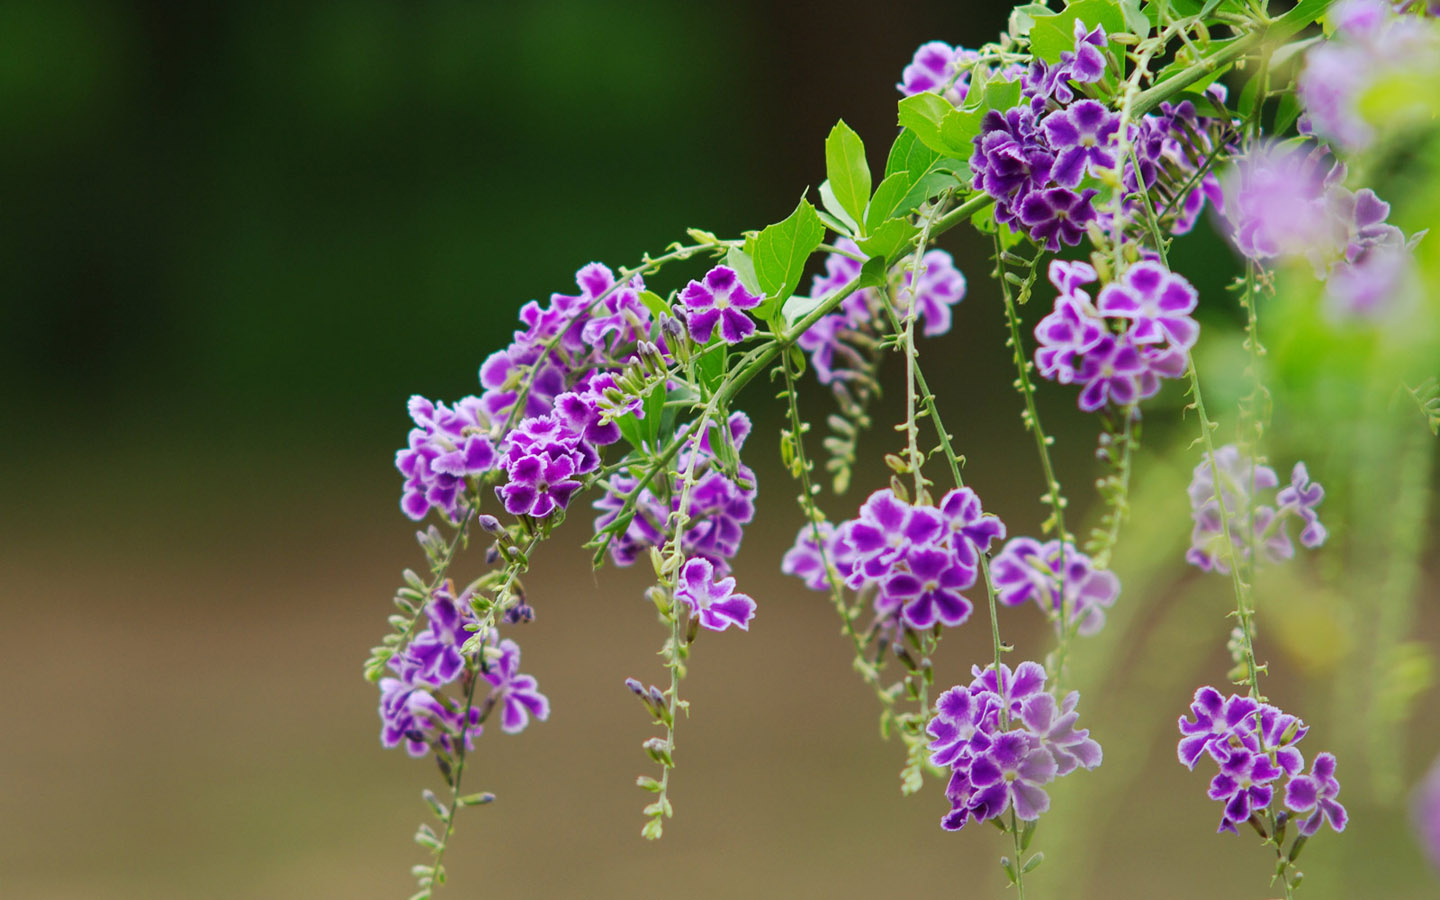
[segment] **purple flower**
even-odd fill
[[[1072,690],[1059,705],[1052,693],[1041,693],[1030,697],[1022,705],[1021,720],[1024,726],[1054,758],[1057,764],[1056,776],[1064,776],[1077,768],[1094,769],[1102,763],[1103,755],[1100,745],[1089,737],[1089,729],[1074,729],[1079,714],[1075,711],[1079,698],[1079,692]]]
[[[985,192],[996,199],[995,217],[997,222],[1008,224],[1016,221],[1016,205],[1029,191],[1047,186],[1055,157],[1036,124],[1035,113],[1030,107],[1022,105],[1005,111],[991,110],[982,118],[981,132],[975,139],[975,150],[970,159],[974,187]]]
[[[615,289],[616,282],[611,269],[599,263],[591,263],[577,272],[577,280],[588,309],[593,306],[581,329],[582,340],[589,345],[603,347],[613,354],[622,345],[631,344],[647,336],[651,313],[639,299],[639,292],[645,290],[643,279],[637,274],[625,286]],[[611,291],[597,307],[593,302],[607,291]]]
[[[971,691],[987,691],[998,696],[1000,704],[1008,709],[1009,715],[1019,717],[1027,700],[1043,692],[1047,676],[1043,666],[1032,661],[1026,661],[1019,664],[1013,672],[1006,664],[1000,664],[998,674],[993,665],[988,667],[972,666]]]
[[[1103,316],[1130,319],[1129,340],[1135,344],[1167,343],[1182,350],[1189,350],[1198,338],[1199,326],[1189,314],[1196,308],[1198,294],[1184,277],[1168,270],[1158,262],[1139,262],[1129,268],[1120,280],[1107,284],[1098,295],[1097,306]]]
[[[813,525],[805,525],[801,527],[793,547],[785,553],[781,567],[783,574],[799,576],[810,590],[819,591],[829,590],[830,585],[826,562],[827,558],[834,564],[832,548],[835,536],[835,529],[829,522],[821,522]],[[819,537],[818,544],[816,540],[817,529]]]
[[[959,562],[951,551],[933,546],[920,546],[909,549],[903,557],[904,568],[898,568],[883,584],[876,604],[879,609],[883,600],[888,611],[898,607],[906,622],[915,629],[922,630],[930,627],[938,621],[948,626],[957,626],[967,620],[973,609],[971,602],[959,593],[975,584],[976,570]]]
[[[694,557],[686,562],[680,571],[680,583],[675,595],[676,600],[686,605],[693,615],[698,615],[700,624],[709,630],[722,631],[733,625],[745,631],[756,610],[755,601],[747,595],[735,592],[735,579],[729,576],[714,582],[714,568],[708,559]]]
[[[1177,750],[1179,761],[1192,771],[1202,752],[1209,752],[1219,763],[1228,749],[1245,745],[1246,735],[1253,735],[1255,730],[1254,718],[1260,706],[1253,699],[1236,695],[1226,698],[1213,687],[1205,686],[1196,691],[1191,707],[1194,721],[1189,721],[1183,716],[1179,718],[1179,729],[1182,735]]]
[[[483,675],[492,686],[492,693],[502,705],[501,727],[503,731],[510,734],[518,733],[527,726],[532,715],[540,722],[548,719],[550,708],[548,699],[538,691],[536,679],[532,676],[519,673],[520,649],[513,640],[506,639],[498,642],[499,656],[485,668]],[[497,637],[493,631],[489,639],[493,643]]]
[[[1028,192],[1018,204],[1018,218],[1027,229],[1032,239],[1051,251],[1058,251],[1062,245],[1072,246],[1080,243],[1085,234],[1085,226],[1096,219],[1097,213],[1091,201],[1097,191],[1089,188],[1078,194],[1065,188],[1056,187]]]
[[[407,447],[396,453],[396,467],[405,478],[401,502],[402,511],[411,519],[419,522],[433,507],[454,523],[458,520],[460,499],[466,488],[466,478],[483,475],[495,467],[497,456],[494,446],[486,435],[489,427],[478,398],[468,396],[449,408],[444,403],[434,403],[417,395],[409,399],[408,410],[416,426],[409,432]]]
[[[457,598],[452,594],[453,586],[448,580],[437,588],[426,608],[428,627],[411,641],[396,658],[396,672],[408,683],[439,688],[453,682],[463,671],[465,661],[459,650],[471,634],[463,629],[465,624],[474,620],[469,605],[471,595],[468,591]]]
[[[1104,610],[1113,604],[1120,590],[1119,580],[1111,571],[1095,569],[1090,558],[1066,541],[1063,551],[1060,540],[1043,543],[1024,537],[1010,540],[990,566],[999,601],[1014,607],[1033,600],[1061,627],[1078,622],[1078,633],[1084,635],[1097,633],[1104,624]],[[1069,618],[1063,622],[1059,617],[1068,609]]]
[[[1244,256],[1259,261],[1275,258],[1308,260],[1321,278],[1333,263],[1343,257],[1348,246],[1355,199],[1343,185],[1345,167],[1330,163],[1322,149],[1302,146],[1289,149],[1263,146],[1250,151],[1222,180],[1225,196],[1225,215],[1233,227],[1232,242]]]
[[[880,579],[888,574],[892,563],[902,555],[908,547],[933,541],[940,535],[944,523],[937,510],[926,507],[915,507],[898,499],[889,488],[872,494],[860,508],[859,517],[848,529],[846,539],[855,552],[856,565],[850,579],[850,586],[857,589],[868,579]]]
[[[994,694],[982,691],[976,692],[962,686],[955,686],[941,694],[935,701],[935,714],[926,727],[932,739],[928,746],[931,751],[931,762],[938,766],[951,766],[963,756],[971,756],[987,747],[998,718],[999,698]]]
[[[756,325],[743,310],[756,308],[760,303],[760,298],[750,293],[741,283],[737,271],[723,264],[709,271],[701,281],[692,280],[681,293],[680,298],[686,308],[688,326],[691,337],[699,344],[708,343],[718,324],[721,338],[726,344],[737,344],[755,332]]]
[[[1125,337],[1117,338],[1107,333],[1088,351],[1080,368],[1076,373],[1076,380],[1086,383],[1079,396],[1079,407],[1086,412],[1096,411],[1110,402],[1120,406],[1130,405],[1140,399],[1140,375],[1148,370],[1145,362],[1133,344]]]
[[[473,749],[473,740],[481,734],[480,710],[472,708],[467,716],[442,703],[428,689],[414,685],[402,679],[386,677],[379,680],[380,695],[379,714],[382,721],[381,742],[385,748],[393,748],[403,743],[408,754],[416,758],[426,755],[434,744],[446,753],[454,750],[451,733],[463,734],[467,750]]]
[[[1291,485],[1276,495],[1277,507],[1262,502],[1261,492],[1275,488],[1279,482],[1274,470],[1240,454],[1236,445],[1225,445],[1214,452],[1220,473],[1218,498],[1208,453],[1196,467],[1188,493],[1191,505],[1193,524],[1191,544],[1185,559],[1205,571],[1228,573],[1231,559],[1249,560],[1252,546],[1263,550],[1267,561],[1278,562],[1291,558],[1295,551],[1287,528],[1290,518],[1302,520],[1301,543],[1311,549],[1323,543],[1327,534],[1314,509],[1323,497],[1323,488],[1310,482],[1307,469],[1301,464],[1292,473]],[[1228,529],[1232,548],[1226,549],[1225,534]],[[1222,521],[1220,506],[1222,499],[1227,519]]]
[[[954,266],[953,258],[948,252],[936,249],[926,252],[922,257],[918,309],[924,323],[923,334],[929,338],[948,333],[952,321],[951,308],[965,297],[966,281],[963,274]],[[908,310],[911,297],[912,267],[907,264],[902,266],[902,287],[897,293],[897,305],[902,310]]]
[[[553,458],[537,455],[524,455],[509,466],[509,483],[496,489],[507,511],[514,515],[526,515],[536,518],[546,518],[558,509],[564,509],[575,492],[583,485],[575,478],[575,462],[568,456]]]
[[[1117,164],[1112,150],[1119,127],[1119,116],[1097,101],[1084,99],[1067,108],[1054,111],[1043,120],[1042,126],[1052,148],[1059,151],[1050,175],[1058,185],[1072,188],[1078,186],[1087,170],[1114,169]]]
[[[1024,821],[1033,821],[1049,808],[1049,797],[1041,786],[1056,778],[1058,767],[1054,758],[1033,735],[1020,731],[1011,731],[1001,735],[984,751],[977,755],[969,770],[969,781],[975,793],[970,802],[972,813],[977,820],[997,818],[1013,805],[1017,817]]]
[[[1324,544],[1328,532],[1319,521],[1314,508],[1323,500],[1324,490],[1321,485],[1311,482],[1304,462],[1297,462],[1293,468],[1290,485],[1279,491],[1276,498],[1281,514],[1288,512],[1298,516],[1304,524],[1299,538],[1305,547],[1312,549]]]
[[[973,61],[976,52],[950,46],[940,41],[932,41],[922,45],[916,50],[912,62],[903,69],[902,80],[896,86],[903,95],[910,96],[928,91],[940,94],[957,107],[964,101],[968,89],[969,73],[962,71],[957,78],[957,70]]]
[[[1336,832],[1343,832],[1349,818],[1344,807],[1334,799],[1339,793],[1340,785],[1334,776],[1336,765],[1336,758],[1326,751],[1316,755],[1310,774],[1292,777],[1286,786],[1284,800],[1286,807],[1298,813],[1312,812],[1310,816],[1299,822],[1297,830],[1307,837],[1315,834],[1326,820]]]
[[[1412,800],[1412,817],[1422,848],[1436,868],[1440,870],[1440,759],[1437,759],[1420,785],[1416,788]]]
[[[958,560],[972,568],[978,564],[978,555],[987,552],[993,541],[1005,539],[1006,531],[1003,522],[993,514],[983,512],[980,498],[971,488],[965,487],[953,489],[942,498],[939,509],[946,530],[950,535],[949,543]]]
[[[1071,80],[1082,83],[1092,83],[1100,80],[1103,76],[1105,68],[1105,58],[1099,48],[1107,46],[1108,40],[1102,26],[1098,24],[1093,30],[1087,31],[1084,22],[1077,18],[1073,25],[1075,43],[1073,52],[1066,51],[1061,53],[1061,65],[1067,69]]]
[[[1273,797],[1272,784],[1283,772],[1264,755],[1242,748],[1223,748],[1217,760],[1220,771],[1212,780],[1208,793],[1209,798],[1226,803],[1218,831],[1236,832],[1236,826],[1249,820],[1253,810],[1267,808]]]

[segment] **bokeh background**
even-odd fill
[[[976,46],[1004,27],[1005,3],[530,2],[526,3],[11,3],[0,5],[0,478],[0,618],[9,674],[0,739],[0,895],[9,898],[392,898],[410,894],[420,787],[439,783],[432,766],[378,747],[375,690],[360,678],[360,662],[381,633],[400,568],[420,563],[392,467],[410,393],[452,399],[476,390],[476,365],[507,338],[520,303],[566,290],[584,262],[629,265],[699,225],[726,236],[779,219],[823,177],[822,138],[841,116],[866,138],[877,167],[894,132],[894,83],[916,45],[934,38]],[[777,574],[800,518],[774,452],[778,411],[761,388],[744,398],[759,427],[746,452],[762,483],[761,512],[736,568],[761,609],[751,633],[702,638],[687,685],[694,716],[680,727],[675,818],[659,845],[639,840],[647,726],[622,679],[658,679],[660,631],[640,596],[644,573],[587,568],[582,515],[546,547],[527,583],[539,618],[519,637],[555,715],[519,736],[485,735],[471,782],[500,800],[462,816],[451,856],[452,895],[497,897],[1001,895],[998,834],[941,832],[941,787],[901,799],[898,745],[883,743],[827,601]],[[1178,395],[1158,402],[1137,471],[1136,518],[1115,560],[1126,590],[1109,630],[1077,651],[1084,718],[1106,748],[1106,766],[1062,781],[1036,839],[1048,860],[1026,883],[1035,897],[1265,897],[1266,855],[1249,837],[1216,837],[1204,777],[1174,763],[1173,724],[1196,685],[1224,680],[1229,584],[1177,566],[1190,527],[1183,492],[1192,464]],[[1440,748],[1429,661],[1436,635],[1434,515],[1421,505],[1406,569],[1347,569],[1368,547],[1339,528],[1334,551],[1262,584],[1261,649],[1275,671],[1270,696],[1314,725],[1306,750],[1338,749],[1352,829],[1306,849],[1307,896],[1425,898],[1440,891],[1408,831],[1405,794]],[[1037,530],[1042,483],[1020,420],[985,243],[957,232],[943,241],[972,281],[954,330],[926,357],[973,482],[1016,535]],[[1307,414],[1335,391],[1299,362],[1278,384],[1279,465],[1311,448],[1311,468],[1343,511],[1349,495],[1385,510],[1434,491],[1423,425]],[[1041,397],[1078,522],[1089,505],[1095,427],[1060,389]],[[1238,348],[1226,284],[1237,266],[1205,228],[1178,246],[1174,262],[1202,288],[1205,324]],[[986,630],[973,624],[946,640],[938,666],[947,685],[989,654]],[[1024,657],[1043,656],[1047,637],[1027,608],[1002,623]],[[1234,363],[1217,340],[1217,412],[1233,423]],[[854,493],[879,483],[880,428]],[[805,398],[818,420],[830,401],[815,390]],[[1417,204],[1406,228],[1424,227],[1429,210]],[[656,279],[667,290],[696,272]]]

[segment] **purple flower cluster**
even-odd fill
[[[498,491],[508,513],[544,518],[565,507],[584,475],[598,465],[598,448],[621,438],[614,418],[638,410],[639,400],[617,391],[614,374],[633,360],[642,341],[649,341],[663,354],[665,343],[658,324],[638,295],[645,287],[638,276],[619,286],[609,268],[594,262],[577,272],[578,295],[553,294],[547,307],[532,300],[520,310],[522,329],[515,331],[513,343],[487,358],[480,371],[483,394],[464,398],[452,407],[416,396],[408,402],[414,424],[406,447],[396,453],[396,465],[404,478],[401,507],[409,518],[420,521],[433,509],[456,524],[462,498],[488,476],[503,469],[507,483]],[[524,392],[523,409],[515,408]]]
[[[1440,870],[1440,759],[1436,760],[1422,782],[1415,791],[1412,802],[1413,819],[1422,848],[1434,866]]]
[[[608,546],[612,560],[619,566],[630,566],[651,548],[665,544],[672,515],[679,512],[683,488],[681,473],[693,468],[695,482],[689,492],[685,517],[688,523],[679,543],[687,560],[703,559],[709,562],[717,574],[728,574],[731,560],[739,550],[744,527],[755,518],[756,474],[741,462],[730,475],[716,457],[711,441],[721,438],[712,427],[698,442],[692,441],[678,454],[669,484],[646,486],[637,496],[634,516],[622,534],[615,537]],[[593,503],[601,513],[594,522],[597,533],[613,524],[643,477],[625,468],[604,481],[605,493]],[[738,454],[752,428],[744,413],[733,413],[728,422],[729,442]]]
[[[1316,133],[1349,152],[1363,151],[1375,141],[1375,126],[1363,112],[1362,100],[1377,85],[1407,80],[1415,84],[1427,83],[1426,72],[1433,74],[1440,59],[1440,39],[1433,28],[1416,16],[1398,13],[1395,4],[1379,0],[1343,0],[1332,8],[1328,17],[1335,28],[1334,36],[1308,51],[1304,68],[1297,80],[1297,95],[1306,114],[1305,124]]]
[[[931,763],[952,769],[946,792],[952,808],[940,823],[947,830],[959,830],[971,820],[979,822],[997,818],[1013,807],[1018,819],[1032,822],[1050,807],[1044,785],[1079,768],[1093,769],[1102,762],[1102,750],[1085,729],[1076,730],[1078,692],[1071,692],[1060,702],[1045,689],[1046,671],[1036,662],[1023,662],[1012,672],[1008,666],[971,670],[975,678],[969,686],[955,686],[939,696],[929,724]]]
[[[1317,278],[1327,279],[1327,304],[1335,318],[1375,318],[1402,308],[1415,294],[1411,249],[1424,232],[1408,240],[1399,228],[1387,222],[1391,207],[1368,188],[1353,192],[1344,185],[1347,167],[1334,161],[1323,146],[1282,147],[1264,146],[1241,158],[1225,178],[1226,214],[1232,228],[1231,240],[1242,255],[1259,262],[1303,260],[1311,265]]]
[[[1299,819],[1298,832],[1307,837],[1315,834],[1326,820],[1336,832],[1344,830],[1348,816],[1343,806],[1335,799],[1341,785],[1335,780],[1335,756],[1324,752],[1317,754],[1309,774],[1303,774],[1305,760],[1295,745],[1309,732],[1304,722],[1271,705],[1232,693],[1228,698],[1209,686],[1198,689],[1191,706],[1192,719],[1179,717],[1180,741],[1176,750],[1180,762],[1192,771],[1202,754],[1208,754],[1219,770],[1212,780],[1207,795],[1225,805],[1218,831],[1237,832],[1237,827],[1271,806],[1279,778],[1285,777],[1283,803]]]
[[[1036,243],[1052,251],[1080,243],[1089,225],[1101,217],[1093,202],[1099,190],[1083,186],[1088,176],[1118,170],[1129,192],[1151,191],[1157,214],[1178,235],[1192,227],[1207,198],[1218,199],[1218,186],[1213,177],[1205,177],[1183,197],[1176,196],[1210,155],[1224,123],[1198,115],[1192,103],[1166,104],[1130,125],[1128,137],[1136,159],[1118,159],[1120,116],[1095,99],[1077,99],[1072,85],[1098,81],[1105,71],[1107,38],[1100,26],[1090,30],[1076,19],[1074,49],[1053,66],[1037,59],[1020,77],[1022,104],[1007,110],[991,110],[983,117],[970,162],[974,187],[995,198],[995,220],[1026,232]]]
[[[466,489],[466,479],[481,476],[495,468],[499,456],[488,434],[488,423],[483,412],[480,397],[466,397],[451,407],[416,396],[410,398],[407,409],[416,425],[409,433],[407,447],[396,453],[396,467],[405,478],[400,507],[411,520],[420,521],[433,507],[452,522],[458,522],[461,497]]]
[[[1292,470],[1290,484],[1277,492],[1272,503],[1261,503],[1262,493],[1280,485],[1275,470],[1241,454],[1234,444],[1220,447],[1214,453],[1219,475],[1219,494],[1208,455],[1196,467],[1188,490],[1193,522],[1191,545],[1185,559],[1205,571],[1228,573],[1231,553],[1225,552],[1225,532],[1227,523],[1235,558],[1248,561],[1252,548],[1272,563],[1292,558],[1295,550],[1287,525],[1291,518],[1301,521],[1300,543],[1311,550],[1322,545],[1328,534],[1315,509],[1324,498],[1324,487],[1311,481],[1304,462],[1297,462]],[[1222,521],[1220,507],[1223,500],[1227,521]]]
[[[1096,271],[1087,263],[1053,260],[1047,276],[1058,292],[1053,311],[1036,324],[1036,366],[1043,377],[1064,384],[1075,383],[1083,385],[1078,401],[1081,409],[1094,412],[1109,403],[1124,407],[1156,394],[1163,378],[1179,378],[1186,370],[1188,353],[1198,337],[1198,325],[1190,315],[1197,303],[1197,293],[1186,279],[1152,260],[1135,263],[1118,279],[1104,286],[1093,303],[1085,286],[1097,280]]]
[[[435,590],[426,608],[427,626],[387,663],[395,676],[380,679],[381,743],[388,748],[404,744],[410,756],[421,757],[434,748],[446,753],[455,752],[455,737],[463,737],[467,751],[482,730],[482,704],[467,705],[442,693],[443,689],[461,678],[467,665],[462,649],[478,621],[470,608],[471,592],[455,596],[448,580]],[[524,729],[531,716],[542,721],[549,717],[549,704],[532,677],[518,673],[520,650],[513,640],[500,640],[493,629],[479,652],[482,661],[494,654],[495,661],[482,665],[482,673],[492,686],[484,707],[502,705],[502,730],[512,734]]]
[[[1090,557],[1076,549],[1072,543],[1053,540],[1043,543],[1027,537],[1017,537],[1007,542],[991,564],[991,573],[999,601],[1009,606],[1018,606],[1033,600],[1061,630],[1074,626],[1078,634],[1090,635],[1098,632],[1104,625],[1106,609],[1113,605],[1120,592],[1120,581],[1113,572],[1096,568]]]
[[[953,627],[968,620],[974,605],[962,594],[976,583],[981,553],[987,553],[993,540],[1004,539],[1005,527],[996,516],[983,512],[978,496],[967,487],[949,491],[938,507],[915,505],[901,500],[889,489],[874,493],[861,505],[858,517],[833,528],[820,529],[824,547],[817,546],[811,526],[803,527],[782,563],[782,571],[801,577],[811,589],[827,589],[826,558],[849,588],[873,596],[873,605],[880,623],[922,630],[939,623]]]
[[[883,299],[877,289],[867,288],[853,293],[842,301],[838,310],[822,317],[799,338],[799,346],[808,353],[818,379],[823,384],[847,381],[865,367],[864,354],[856,347],[857,337],[874,337],[888,328],[888,319],[883,313]],[[948,333],[952,324],[952,307],[964,299],[967,284],[964,275],[955,267],[953,257],[944,250],[932,249],[922,255],[919,292],[912,291],[913,268],[907,260],[891,272],[898,314],[902,316],[909,312],[913,297],[917,297],[916,311],[923,335],[933,337]],[[835,243],[839,251],[826,256],[824,273],[815,275],[810,296],[820,299],[835,293],[859,276],[866,256],[849,238],[841,238]]]

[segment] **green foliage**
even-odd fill
[[[1077,19],[1083,22],[1089,30],[1098,24],[1103,25],[1107,34],[1128,31],[1127,15],[1120,4],[1109,0],[1079,0],[1054,15],[1036,16],[1029,34],[1031,51],[1038,57],[1050,63],[1058,63],[1062,52],[1074,51],[1074,23]]]
[[[746,251],[753,261],[758,285],[767,299],[757,311],[759,317],[767,320],[772,317],[779,304],[793,294],[799,283],[807,260],[824,238],[825,228],[812,205],[803,197],[794,212],[781,222],[768,226],[746,242]]]
[[[825,143],[826,167],[828,182],[840,206],[855,223],[863,223],[870,198],[871,176],[863,144],[859,136],[842,120],[835,125]],[[862,226],[858,233],[865,233]]]

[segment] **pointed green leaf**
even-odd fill
[[[792,294],[801,279],[806,261],[824,238],[825,228],[812,205],[803,198],[793,213],[781,222],[766,227],[751,242],[747,242],[747,248],[754,262],[756,277],[772,308]],[[769,318],[768,314],[760,313],[761,318]]]
[[[955,150],[941,137],[940,126],[946,115],[955,109],[948,101],[934,93],[925,92],[902,99],[898,105],[900,125],[912,131],[925,146],[943,155],[955,155]]]
[[[858,223],[842,205],[836,196],[831,182],[828,180],[821,183],[818,189],[822,207],[818,214],[827,227],[839,233],[853,236],[856,232],[861,230]]]
[[[842,119],[834,127],[825,141],[826,171],[831,189],[840,205],[853,221],[860,223],[864,217],[867,203],[870,197],[872,181],[862,140]]]
[[[899,204],[909,191],[911,184],[908,171],[901,171],[888,176],[877,186],[874,196],[870,201],[865,213],[867,229],[873,229],[895,215],[903,215],[909,210],[896,210]]]
[[[887,221],[875,229],[870,237],[857,241],[857,245],[869,256],[886,260],[890,259],[907,246],[909,242],[918,232],[918,228],[907,219],[897,219]]]
[[[1059,62],[1061,53],[1074,50],[1074,23],[1077,19],[1083,22],[1087,28],[1092,29],[1098,24],[1103,25],[1107,34],[1127,31],[1126,17],[1119,4],[1111,0],[1078,0],[1053,16],[1037,16],[1031,29],[1030,38],[1032,54],[1051,63]]]
[[[735,270],[739,276],[741,282],[750,292],[762,296],[764,292],[757,277],[753,260],[747,252],[732,246],[726,253],[726,265]]]

